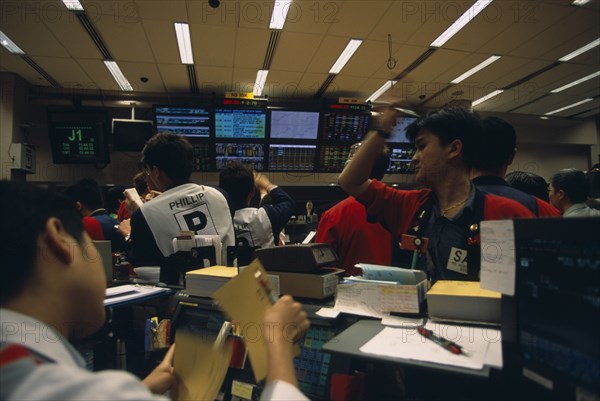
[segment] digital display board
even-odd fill
[[[247,165],[257,171],[263,171],[265,154],[264,149],[265,144],[249,143],[216,143],[215,147],[216,159],[216,169],[220,170],[231,161],[237,161]]]
[[[340,141],[354,143],[361,141],[368,131],[371,116],[370,113],[360,112],[337,112],[329,111],[324,113],[322,119],[323,129],[321,132],[321,139],[329,141]]]
[[[190,138],[210,138],[211,116],[210,109],[203,107],[155,106],[155,112],[156,128],[157,132],[168,132]]]
[[[101,123],[71,122],[57,123],[49,123],[49,138],[52,150],[53,160],[54,164],[82,164],[109,163],[109,157],[108,148],[104,130],[104,125]]]
[[[309,111],[273,110],[271,110],[270,138],[275,139],[287,139],[310,140],[316,140],[318,135],[319,127],[319,112]]]
[[[349,154],[351,146],[350,144],[346,145],[322,145],[320,149],[318,169],[319,172],[341,172],[343,169]]]
[[[399,145],[391,146],[390,163],[387,173],[414,173],[414,167],[412,163],[412,159],[415,150],[413,145],[409,144]]]
[[[268,159],[269,171],[314,171],[315,166],[316,146],[308,144],[304,145],[300,144],[269,144],[269,155]]]
[[[209,143],[194,143],[193,146],[193,171],[200,172],[212,171],[212,167],[210,153],[210,147]]]
[[[266,131],[266,109],[234,108],[217,108],[215,111],[215,138],[264,139]]]

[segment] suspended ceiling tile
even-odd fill
[[[406,45],[402,45],[399,49],[394,52],[392,56],[393,60],[392,61],[393,68],[390,70],[387,65],[388,59],[382,60],[382,64],[378,70],[372,76],[377,77],[387,80],[397,76],[429,49],[426,47],[421,47]],[[403,78],[402,80],[414,80],[413,76],[414,76],[412,71],[408,76]]]
[[[103,19],[95,23],[97,31],[99,32],[113,57],[117,61],[153,62],[154,58],[145,34],[144,28],[142,23],[138,21],[134,22],[121,22],[107,21]]]
[[[237,85],[233,80],[234,69],[230,68],[207,66],[196,66],[196,73],[199,87],[204,91],[214,91],[218,93],[222,93],[225,91],[240,91],[237,89],[231,89]],[[218,90],[214,90],[213,88],[218,88]]]
[[[108,90],[121,91],[118,85],[115,81],[103,62],[104,61],[99,60],[87,59],[79,59],[78,63],[84,71],[86,75],[92,78],[92,84],[96,84],[96,87],[102,90]]]
[[[358,97],[359,95],[357,88],[365,84],[368,78],[348,75],[338,75],[335,79],[327,89],[325,93],[325,97],[341,97],[339,96],[348,97]]]
[[[269,41],[270,31],[267,29],[254,29],[240,28],[237,32],[234,63],[235,68],[249,68],[254,69],[255,74],[257,70],[262,68]]]
[[[20,48],[27,54],[31,56],[42,56],[69,57],[69,55],[64,47],[60,42],[48,28],[46,24],[47,17],[43,13],[40,15],[36,14],[28,15],[23,18],[8,18],[4,15],[1,20],[2,24],[0,29]],[[59,20],[56,24],[62,24]]]
[[[66,59],[53,57],[35,57],[35,61],[39,65],[65,88],[75,88],[96,89],[96,85],[87,74],[74,59],[70,58]]]
[[[156,62],[161,64],[176,63],[180,63],[180,58],[174,26],[172,22],[160,21],[145,21],[144,24],[145,32],[153,57]],[[191,36],[192,34],[192,48],[195,58],[197,54],[196,52],[198,48],[197,43],[197,38],[194,34],[195,27],[192,27]]]
[[[437,50],[414,70],[412,71],[413,79],[420,82],[430,82],[434,80],[434,77],[440,74],[441,70],[449,66],[453,66],[463,61],[467,54],[461,51],[448,50],[443,48]]]
[[[348,43],[347,38],[325,36],[310,63],[306,71],[314,73],[327,73],[331,68]],[[353,57],[356,57],[356,52]],[[349,62],[352,62],[352,58]]]
[[[241,11],[240,3],[244,3],[237,0],[222,0],[220,7],[215,9],[210,7],[208,1],[200,0],[195,0],[193,1],[186,1],[186,5],[188,12],[188,19],[190,23],[216,27],[225,27],[234,28],[240,25]],[[264,5],[263,1],[260,5]]]
[[[188,22],[187,15],[186,0],[170,0],[166,2],[163,0],[135,0],[139,15],[144,21],[152,24],[156,22],[166,22],[172,24],[175,22]]]
[[[316,94],[324,82],[328,77],[328,73],[305,73],[299,83],[299,92],[302,92],[303,96],[309,98]]]
[[[156,64],[152,63],[137,63],[123,62],[119,64],[124,74],[128,79],[135,91],[164,93],[166,90],[165,85],[162,80],[159,70]],[[142,82],[140,78],[148,78],[147,82]]]
[[[329,31],[336,24],[340,23],[339,13],[343,6],[343,1],[325,1],[303,0],[295,0],[291,3],[284,27],[284,31],[288,32],[318,34],[323,34]]]
[[[364,41],[353,57],[341,72],[343,75],[358,76],[366,78],[373,76],[380,70],[382,63],[385,64],[389,57],[388,50],[388,46],[382,42],[366,40],[368,41]]]
[[[249,68],[235,68],[233,72],[233,76],[232,80],[231,91],[248,92],[253,92],[254,86],[257,70]]]
[[[190,91],[187,69],[183,64],[158,64],[158,69],[165,85],[168,93],[189,93]],[[196,67],[198,85],[202,84],[202,77],[197,73],[200,68]]]
[[[51,86],[51,84],[36,71],[19,56],[9,53],[2,47],[0,51],[0,65],[4,71],[17,73],[22,78],[31,84],[43,86]]]
[[[263,95],[266,95],[270,98],[289,98],[298,96],[299,88],[298,83],[302,77],[302,72],[283,71],[272,69],[269,73],[265,86],[263,90]]]
[[[291,32],[286,30],[281,33],[277,48],[271,65],[271,69],[276,69],[290,71],[299,71],[303,72],[307,70],[309,64],[315,55],[321,43],[321,36],[311,34]]]
[[[331,24],[328,34],[340,36],[350,39],[351,38],[365,39],[369,34],[378,24],[385,12],[389,9],[390,1],[371,0],[369,1],[345,1],[341,6],[335,17],[337,22]]]
[[[196,65],[205,66],[217,66],[230,67],[234,65],[234,58],[236,43],[236,29],[225,26],[207,26],[200,24],[193,24],[191,27],[191,32],[194,57]]]

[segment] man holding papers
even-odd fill
[[[103,302],[105,293],[105,275],[101,259],[89,237],[85,232],[79,215],[72,202],[62,196],[26,183],[0,181],[0,208],[3,212],[2,238],[0,251],[3,256],[0,302],[0,400],[36,399],[41,400],[70,400],[93,399],[134,400],[168,399],[159,395],[175,387],[176,378],[173,374],[173,347],[155,370],[143,381],[124,371],[91,372],[85,369],[85,362],[69,341],[91,335],[103,325],[105,318]],[[292,359],[294,341],[309,325],[306,315],[290,297],[283,297],[278,303],[266,310],[264,321],[272,328],[273,336],[265,340],[269,351],[269,366],[263,399],[306,399],[297,388]]]

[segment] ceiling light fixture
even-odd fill
[[[257,73],[253,92],[254,96],[261,96],[264,88],[269,71],[270,70],[259,70]]]
[[[445,31],[429,45],[432,47],[440,47],[450,39],[467,24],[489,5],[493,0],[479,0],[474,4],[464,13]]]
[[[453,84],[457,84],[484,68],[501,58],[501,56],[495,56],[495,55],[490,57],[481,63],[464,73],[450,82]]]
[[[21,49],[5,34],[1,31],[0,32],[0,43],[10,52],[14,54],[25,54],[25,52]]]
[[[568,109],[575,107],[588,102],[594,100],[593,98],[587,98],[583,100],[566,106],[546,113],[543,115],[550,115],[555,114]]]
[[[582,6],[588,3],[589,3],[590,0],[575,0],[571,2],[571,6]]]
[[[474,107],[498,95],[502,93],[503,93],[504,90],[499,89],[492,92],[487,95],[472,102],[472,107]]]
[[[63,4],[65,5],[68,10],[73,11],[84,11],[84,9],[81,3],[77,0],[62,0]]]
[[[398,81],[392,80],[390,80],[385,83],[371,95],[369,97],[366,101],[367,102],[373,102],[377,99],[385,92],[393,87]]]
[[[558,93],[562,91],[594,78],[600,76],[600,71],[598,71],[594,73],[579,79],[568,84],[555,89],[550,91],[550,93]]]
[[[133,88],[129,82],[124,76],[116,62],[111,60],[105,60],[104,63],[119,86],[123,91],[133,91]]]
[[[600,45],[600,37],[592,42],[566,55],[559,59],[558,61],[563,62],[568,61],[593,48],[599,45]]]
[[[193,54],[191,44],[191,40],[189,26],[187,23],[174,23],[175,30],[180,54],[181,64],[193,64]]]
[[[363,41],[362,39],[351,39],[346,47],[340,55],[337,60],[332,67],[329,72],[331,74],[338,74],[356,51],[359,48]]]
[[[275,29],[279,30],[283,29],[286,19],[288,12],[289,12],[291,0],[275,0],[274,4],[272,16],[270,24],[270,29]]]

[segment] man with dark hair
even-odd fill
[[[81,217],[71,201],[61,194],[53,193],[26,183],[0,181],[0,209],[2,213],[0,252],[3,256],[0,301],[0,400],[169,400],[159,395],[178,386],[172,367],[174,347],[170,349],[161,363],[142,381],[130,373],[122,371],[91,372],[86,369],[84,359],[69,342],[93,334],[105,323],[104,299],[106,286],[102,259],[82,226]],[[291,297],[285,296],[265,312],[263,332],[271,333],[265,339],[268,354],[267,385],[262,395],[264,399],[306,399],[298,389],[293,363],[294,343],[309,326],[306,313]]]
[[[219,176],[219,187],[228,193],[235,209],[234,222],[236,233],[236,241],[238,245],[266,248],[276,246],[279,240],[279,234],[285,226],[293,213],[293,200],[283,189],[271,183],[267,176],[254,171],[249,167],[239,162],[234,161],[223,167]],[[267,194],[271,200],[271,204],[263,204],[258,208],[250,207],[250,202],[257,190]]]
[[[340,264],[344,269],[346,275],[358,275],[362,271],[354,266],[358,263],[368,263],[382,265],[390,265],[392,261],[391,240],[389,231],[384,228],[380,222],[369,220],[364,206],[353,197],[349,196],[323,213],[320,220],[314,242],[332,244],[340,260]],[[381,181],[389,167],[390,159],[390,151],[386,146],[375,161],[371,170],[370,179]],[[360,147],[360,143],[353,146],[354,151]],[[347,162],[351,161],[352,153]]]
[[[82,216],[90,217],[98,221],[101,225],[104,239],[111,241],[111,247],[113,252],[119,252],[123,251],[127,248],[124,237],[117,230],[118,221],[108,215],[106,209],[104,208],[101,190],[97,182],[91,178],[84,178],[71,185],[65,189],[65,193],[75,204]]]
[[[600,211],[589,207],[585,203],[588,197],[589,191],[589,186],[584,171],[572,168],[560,170],[550,178],[549,193],[550,202],[560,211],[563,217],[593,217],[600,216]]]
[[[367,215],[380,221],[391,233],[394,266],[411,267],[414,250],[421,255],[416,261],[416,267],[427,271],[431,279],[479,281],[480,263],[479,224],[481,220],[509,219],[519,217],[533,217],[532,213],[514,200],[483,193],[470,183],[469,175],[475,156],[475,138],[483,133],[479,117],[473,112],[458,108],[440,109],[421,117],[408,127],[408,137],[415,142],[416,150],[412,160],[414,164],[417,182],[430,188],[419,190],[397,190],[369,177],[370,169],[390,136],[398,113],[393,107],[388,107],[379,118],[379,128],[369,133],[367,137],[349,164],[345,167],[338,180],[341,187],[367,208]]]
[[[501,119],[493,116],[483,119],[483,133],[475,139],[477,148],[471,171],[471,176],[473,184],[482,191],[512,199],[522,204],[538,217],[560,217],[558,210],[546,202],[510,186],[504,179],[508,167],[512,162],[516,153],[516,133],[512,125]]]
[[[534,173],[522,171],[513,171],[505,175],[505,180],[510,186],[528,194],[536,197],[548,203],[549,203],[548,190],[548,184],[544,178]]]
[[[199,235],[218,235],[222,243],[225,257],[226,248],[235,244],[235,238],[231,212],[225,195],[216,188],[190,182],[193,165],[193,149],[188,140],[178,135],[167,133],[160,133],[150,138],[142,151],[141,164],[148,180],[148,184],[163,193],[150,202],[146,202],[132,214],[130,239],[131,245],[128,255],[133,264],[138,266],[149,265],[164,265],[168,258],[176,252],[172,241],[183,231],[191,231]],[[132,201],[128,196],[128,202]]]

